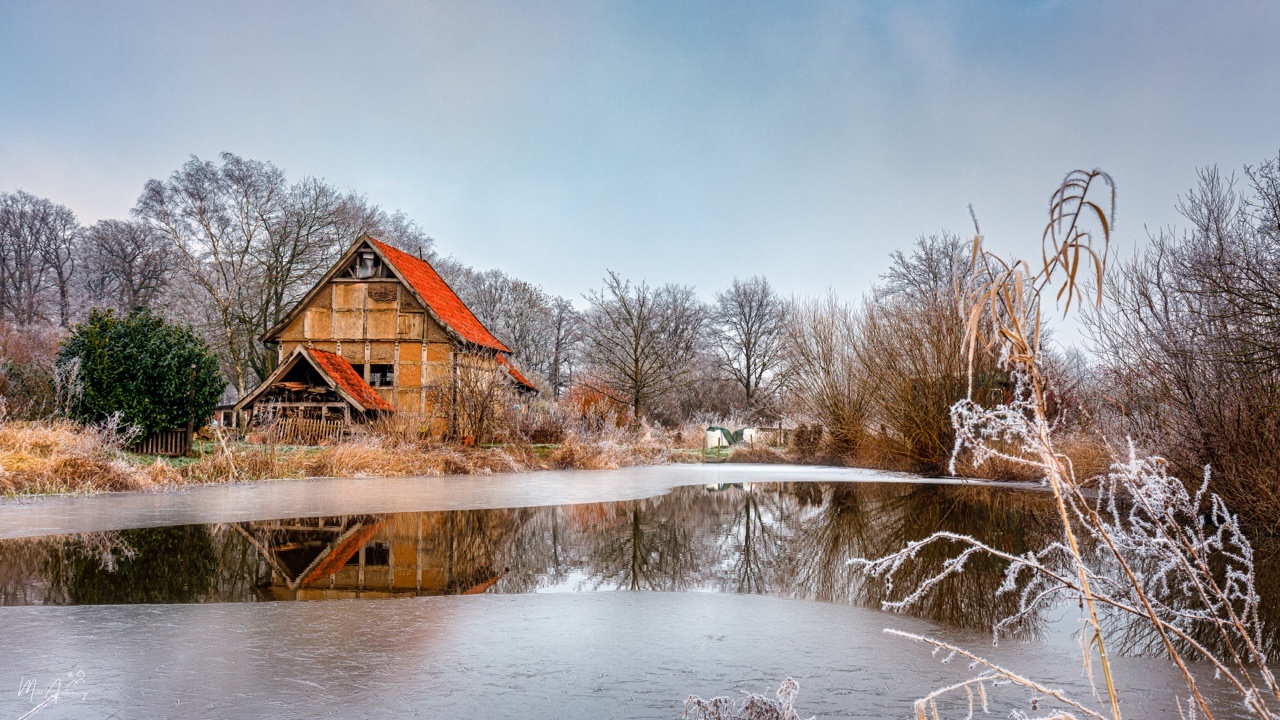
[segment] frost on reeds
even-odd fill
[[[707,700],[691,695],[686,699],[684,716],[696,720],[801,720],[793,705],[800,686],[793,679],[788,677],[777,690],[774,700],[760,694],[746,693],[740,698],[717,697]]]
[[[178,474],[162,462],[143,467],[129,462],[121,451],[136,437],[136,430],[121,423],[117,415],[98,425],[82,424],[64,420],[26,421],[8,421],[0,405],[0,494],[67,493],[139,489],[175,481]]]
[[[561,428],[559,442],[553,446],[534,446],[522,437],[515,437],[502,444],[488,447],[465,446],[427,436],[405,423],[383,422],[360,427],[336,443],[315,447],[290,447],[271,445],[231,445],[220,438],[216,449],[180,470],[188,480],[202,482],[307,477],[364,477],[482,475],[550,469],[606,469],[667,462],[670,456],[667,436],[644,425],[637,429],[620,428],[609,422],[599,424],[581,423]]]
[[[969,353],[981,343],[996,350],[1017,384],[1011,400],[988,408],[968,400],[955,404],[951,417],[956,430],[955,458],[967,449],[976,465],[996,461],[1032,469],[1053,492],[1062,537],[1041,549],[1018,554],[996,548],[963,534],[939,532],[882,558],[853,558],[853,566],[887,583],[886,609],[901,610],[917,604],[946,578],[959,575],[971,559],[981,554],[1008,563],[997,595],[1016,594],[1018,610],[993,625],[994,638],[1030,615],[1051,605],[1080,607],[1084,628],[1080,636],[1082,664],[1093,690],[1092,701],[1073,698],[964,649],[921,635],[888,631],[930,645],[948,659],[963,657],[976,676],[933,692],[915,702],[917,718],[939,718],[939,698],[956,694],[969,713],[987,708],[989,692],[998,685],[1019,686],[1064,708],[1047,717],[1122,718],[1108,650],[1114,640],[1167,655],[1186,683],[1186,694],[1177,699],[1183,717],[1216,717],[1196,673],[1204,667],[1237,693],[1237,700],[1252,715],[1269,719],[1280,712],[1280,685],[1267,666],[1251,546],[1237,518],[1209,487],[1209,469],[1196,484],[1171,476],[1162,458],[1142,456],[1133,446],[1114,462],[1099,487],[1084,489],[1071,460],[1057,449],[1046,409],[1050,389],[1041,365],[1041,295],[1055,285],[1067,308],[1083,295],[1078,273],[1095,274],[1100,293],[1113,213],[1090,199],[1090,191],[1103,184],[1115,194],[1105,173],[1072,172],[1053,196],[1042,267],[1035,271],[1025,262],[1009,263],[983,250],[980,235],[974,245],[975,281],[964,295]],[[940,544],[955,546],[954,554],[938,571],[898,592],[892,580],[915,562],[923,548]],[[1087,226],[1101,230],[1100,249]],[[1093,684],[1100,673],[1103,688]]]

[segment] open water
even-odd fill
[[[1068,607],[1042,611],[992,646],[991,625],[1014,610],[1014,597],[994,595],[1004,575],[998,564],[976,562],[906,615],[880,610],[887,589],[850,571],[848,557],[880,555],[941,529],[968,534],[1017,553],[1054,539],[1054,513],[1042,491],[975,484],[923,482],[906,476],[831,469],[674,467],[588,473],[398,480],[328,480],[201,488],[192,491],[0,503],[0,576],[0,665],[0,717],[67,718],[252,718],[370,717],[679,718],[686,695],[728,695],[774,688],[788,675],[800,682],[799,708],[805,717],[912,717],[911,700],[976,673],[964,663],[932,656],[926,647],[882,632],[888,626],[960,644],[1078,697],[1091,696],[1080,666],[1078,610]],[[1119,675],[1127,717],[1177,717],[1172,698],[1182,681],[1139,632],[1116,632]],[[991,697],[997,717],[1032,709],[1030,693],[1003,687]],[[923,553],[900,587],[938,570],[949,552]]]

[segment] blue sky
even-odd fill
[[[439,250],[482,268],[497,267],[572,298],[598,283],[607,267],[634,278],[695,284],[706,297],[737,275],[766,274],[785,293],[864,293],[884,268],[889,251],[942,228],[970,233],[967,205],[973,202],[990,243],[1000,249],[1034,255],[1049,193],[1070,168],[1103,167],[1119,184],[1118,249],[1132,252],[1150,227],[1176,222],[1174,202],[1194,181],[1195,167],[1213,163],[1229,169],[1277,155],[1280,144],[1280,5],[1271,2],[1171,3],[1032,2],[1024,3],[684,2],[444,3],[69,3],[0,1],[0,190],[24,189],[69,205],[85,221],[125,216],[148,178],[166,176],[192,154],[210,158],[225,150],[279,164],[293,176],[316,175],[408,213],[437,238]]]

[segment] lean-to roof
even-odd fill
[[[328,377],[333,380],[338,387],[354,399],[367,410],[394,411],[394,408],[373,389],[345,358],[332,352],[311,348],[303,348]]]
[[[291,355],[274,370],[261,384],[237,403],[236,408],[241,409],[252,403],[264,392],[286,375],[288,371],[304,358],[329,382],[343,399],[353,404],[357,410],[394,412],[394,408],[371,387],[346,359],[335,353],[299,345]]]

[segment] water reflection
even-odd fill
[[[1048,497],[1041,493],[988,487],[875,484],[787,484],[724,488],[686,488],[648,500],[544,508],[361,515],[148,529],[0,542],[0,602],[7,604],[100,604],[342,599],[493,592],[511,593],[612,590],[759,593],[879,607],[886,591],[878,582],[863,580],[846,562],[851,556],[879,556],[940,529],[970,535],[1010,553],[1022,553],[1056,539],[1056,519]],[[975,556],[962,574],[946,579],[912,614],[954,627],[986,630],[1016,609],[1014,595],[994,596],[1003,579],[1003,564]],[[953,551],[942,544],[929,545],[897,582],[900,589],[937,572]],[[1280,558],[1263,548],[1258,553],[1260,580],[1280,577]],[[1046,619],[1034,615],[1013,634],[1030,637],[1042,630]],[[1129,649],[1142,651],[1145,639],[1134,635]]]

